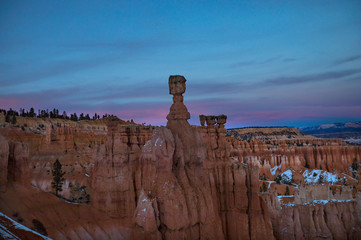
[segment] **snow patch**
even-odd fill
[[[263,181],[268,183],[268,189],[270,189],[272,183],[275,183],[275,181]]]
[[[161,147],[163,143],[163,139],[162,139],[158,137],[155,142],[154,145],[156,148],[157,146]]]
[[[51,240],[51,239],[45,236],[44,236],[39,233],[32,230],[24,226],[13,220],[4,214],[0,212],[0,216],[5,218],[9,220],[12,224],[12,228],[13,227],[16,229],[20,229],[26,231],[31,232],[46,240]],[[3,234],[4,228],[5,227],[1,226],[0,233],[1,234]],[[10,236],[13,238],[4,238],[7,239],[21,239],[16,237]]]
[[[323,182],[327,182],[326,181],[333,184],[334,183],[338,182],[338,175],[326,171],[315,169],[311,170],[307,170],[303,172],[303,177],[306,179],[304,180],[306,184],[319,183],[322,179],[323,178]]]
[[[301,204],[304,205],[309,205],[313,206],[318,205],[324,205],[330,203],[345,203],[354,201],[353,199],[345,200],[341,200],[332,199],[328,200],[313,200],[312,202],[308,202]]]
[[[283,198],[294,197],[294,195],[282,195],[284,196],[280,195],[282,196],[277,196],[278,200],[279,203],[284,206],[295,206],[295,203],[293,202],[284,203],[283,200]]]
[[[280,174],[283,180],[288,182],[292,180],[293,176],[292,170],[288,169],[290,170],[287,170],[284,172]]]
[[[351,138],[353,137],[346,139],[344,141],[351,144],[360,144],[361,146],[361,139],[355,138]]]
[[[5,227],[1,225],[0,226],[0,237],[2,237],[2,239],[9,240],[20,240],[20,238],[19,238],[7,230],[6,227]]]
[[[314,200],[310,202],[306,202],[299,205],[315,206],[318,205],[325,205],[329,203],[346,203],[354,201],[353,199],[345,200],[330,199],[328,200]],[[278,198],[279,203],[283,206],[296,206],[295,202],[291,202],[285,203],[283,202],[283,198],[292,197],[294,197],[294,195],[290,195],[286,196],[277,196]]]
[[[272,168],[271,167],[271,171],[270,169],[272,175],[274,176],[276,174],[277,170],[281,170],[281,166],[282,164],[279,165]]]

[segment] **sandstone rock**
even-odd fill
[[[216,123],[216,116],[210,115],[211,116],[206,116],[206,121],[208,129],[209,128],[214,127],[214,126]]]
[[[168,121],[169,122],[173,120],[187,120],[190,118],[190,114],[187,109],[185,105],[183,103],[183,98],[182,94],[184,93],[186,89],[186,84],[185,86],[186,79],[182,76],[178,75],[174,75],[169,77],[169,94],[173,94],[173,103],[170,109],[170,111],[167,117]]]
[[[19,182],[25,185],[29,185],[30,184],[29,177],[29,169],[28,165],[29,151],[28,146],[27,144],[23,142],[19,142],[9,141],[9,147],[8,170],[8,181],[11,182]]]
[[[226,123],[227,117],[226,115],[220,115],[215,119],[217,119],[217,123],[220,128],[224,128],[224,124]]]
[[[58,119],[37,119],[17,118],[19,127],[8,124],[0,129],[0,163],[0,188],[9,187],[5,193],[0,194],[0,210],[10,215],[20,211],[24,219],[24,224],[31,227],[31,221],[34,217],[43,223],[51,237],[58,239],[215,239],[313,239],[321,238],[356,239],[360,237],[359,220],[358,216],[361,206],[356,201],[318,206],[298,205],[291,207],[281,206],[277,199],[275,189],[270,189],[268,193],[261,194],[259,176],[264,176],[273,180],[277,174],[289,169],[302,170],[306,167],[348,172],[354,159],[360,162],[360,148],[348,145],[337,140],[323,140],[302,135],[295,129],[282,128],[237,130],[226,137],[226,116],[200,116],[201,126],[191,126],[188,122],[190,115],[183,101],[186,78],[177,75],[169,77],[169,90],[173,97],[173,104],[167,117],[167,127],[151,127],[128,124],[116,118],[76,122]],[[344,199],[356,197],[360,203],[361,195],[355,192],[360,188],[342,192],[337,189],[306,187],[295,193],[296,202],[300,203],[322,197]],[[67,203],[51,194],[39,191],[51,192],[51,167],[56,158],[61,162],[66,173],[62,196],[77,203],[87,203],[83,200],[89,194],[90,204],[77,204]],[[279,165],[275,176],[269,170]],[[291,194],[297,188],[290,187]],[[299,176],[295,173],[296,182]],[[35,187],[28,188],[30,183]]]
[[[276,239],[359,239],[361,235],[360,222],[356,209],[358,205],[354,202],[348,203],[332,203],[325,205],[308,206],[300,205],[293,207],[285,208],[279,211],[272,213],[272,221],[274,228]]]
[[[206,116],[204,115],[199,115],[200,123],[203,128],[205,123],[206,119]]]
[[[159,212],[156,200],[150,198],[141,190],[139,197],[137,205],[135,212],[134,220],[137,227],[141,229],[141,233],[133,232],[133,239],[142,239],[140,238],[149,239],[162,239],[161,234],[158,230],[160,223],[159,216]]]
[[[4,192],[6,191],[8,172],[8,164],[9,150],[9,146],[8,142],[5,138],[0,135],[0,192]]]
[[[0,124],[4,124],[5,122],[5,116],[3,112],[0,112]]]

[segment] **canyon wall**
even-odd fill
[[[282,206],[274,193],[260,193],[259,175],[265,175],[272,180],[276,176],[269,171],[278,165],[277,173],[290,169],[318,168],[350,172],[349,168],[354,160],[360,161],[360,148],[348,145],[338,140],[324,140],[300,134],[297,129],[273,128],[261,134],[259,129],[242,131],[226,135],[226,116],[200,116],[201,126],[191,126],[188,122],[190,115],[183,101],[186,79],[181,76],[170,76],[169,81],[169,91],[173,96],[173,103],[168,114],[166,127],[154,127],[126,123],[116,118],[76,122],[58,119],[45,119],[17,118],[17,125],[0,123],[0,210],[12,216],[22,216],[25,225],[34,228],[31,219],[42,221],[50,236],[59,239],[85,239],[89,238],[108,239],[313,239],[321,238],[338,239],[346,238],[355,239],[360,236],[359,221],[360,204],[356,201],[318,205],[301,205],[308,200],[312,200],[315,194],[310,197],[310,190],[299,192],[297,206]],[[51,187],[53,162],[60,161],[66,174],[60,199],[55,196]],[[333,229],[339,224],[343,226],[339,229]]]
[[[350,239],[361,239],[361,227],[359,205],[356,201],[344,202],[329,202],[321,204],[311,204],[279,207],[280,206],[274,193],[263,194],[263,197],[268,206],[276,239]]]
[[[361,146],[350,145],[344,142],[340,139],[319,139],[299,133],[298,129],[292,128],[288,131],[283,128],[280,129],[276,128],[247,128],[239,130],[232,130],[226,134],[232,137],[227,137],[228,142],[232,145],[231,157],[241,162],[260,167],[260,175],[265,174],[268,178],[273,180],[279,173],[291,168],[297,170],[306,168],[313,169],[321,169],[331,172],[338,171],[352,175],[350,168],[354,161],[361,163]],[[272,176],[270,169],[276,166],[280,166],[276,174]],[[252,134],[251,140],[242,140],[247,138]],[[261,134],[260,131],[265,131],[265,134]],[[257,140],[265,138],[267,136],[266,140]]]

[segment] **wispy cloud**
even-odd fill
[[[347,69],[349,70],[331,71],[321,73],[304,75],[296,76],[285,76],[269,79],[264,82],[265,84],[270,85],[285,85],[298,84],[312,82],[316,82],[332,80],[341,79],[345,77],[351,76],[357,73],[361,73],[361,69]]]
[[[273,57],[263,60],[259,60],[245,61],[241,61],[230,65],[231,68],[235,68],[244,67],[252,65],[261,65],[265,64],[270,63],[280,58],[278,57]]]
[[[26,92],[24,93],[0,93],[0,105],[7,108],[17,108],[15,109],[34,106],[46,106],[50,108],[54,107],[58,107],[64,101],[66,105],[70,105],[71,103],[68,98],[77,94],[80,92],[80,89],[76,87],[71,88],[51,89],[47,90]]]
[[[292,62],[297,61],[297,58],[285,58],[281,61],[286,62]]]
[[[347,63],[356,61],[360,59],[361,59],[361,55],[353,55],[355,56],[346,57],[348,58],[343,58],[333,62],[331,65],[334,66],[341,65]]]
[[[69,73],[73,73],[82,70],[92,68],[113,62],[120,61],[122,56],[116,55],[108,55],[110,56],[97,57],[85,59],[73,60],[69,60],[53,62],[39,69],[29,72],[17,74],[14,76],[7,77],[5,76],[0,79],[0,87],[5,87],[17,85],[26,83],[33,82],[52,77],[62,75]]]

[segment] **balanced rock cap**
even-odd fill
[[[185,83],[186,81],[185,77],[180,75],[170,75],[169,80],[169,84],[174,83]]]
[[[177,75],[171,75],[169,78],[169,94],[176,95],[181,95],[185,92],[186,88],[186,79],[183,77],[185,76]]]

